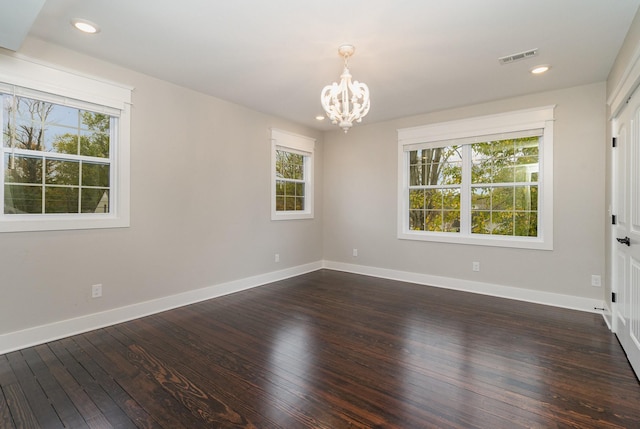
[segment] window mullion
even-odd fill
[[[471,158],[471,146],[467,144],[462,147],[462,180],[460,192],[461,192],[460,211],[461,209],[460,218],[460,233],[464,235],[470,234],[471,228],[471,212],[470,208],[471,204],[471,173],[472,169]]]

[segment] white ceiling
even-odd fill
[[[637,10],[640,0],[326,0],[314,2],[299,0],[241,0],[225,1],[203,0],[47,0],[33,22],[42,0],[0,0],[0,24],[13,23],[9,32],[0,30],[0,46],[15,50],[9,39],[29,35],[245,106],[319,129],[334,129],[328,121],[321,123],[313,118],[323,112],[318,98],[322,87],[339,79],[343,64],[336,51],[341,44],[350,43],[356,46],[356,53],[349,63],[354,79],[367,83],[371,92],[371,112],[362,122],[369,123],[524,94],[597,82],[605,80]],[[100,25],[100,34],[83,35],[69,25],[72,18],[84,18]],[[539,56],[507,65],[499,65],[498,57],[537,48]],[[552,69],[546,75],[534,76],[527,72],[536,64],[552,64]]]

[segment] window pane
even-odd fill
[[[524,156],[520,156],[516,157],[515,164],[518,165],[537,165],[539,159],[537,155],[526,156],[522,155]]]
[[[45,129],[45,146],[48,152],[52,152],[78,155],[78,133],[77,124],[75,129],[71,129],[66,127],[57,126],[48,124]]]
[[[509,139],[507,140],[502,140],[489,142],[491,151],[491,158],[499,162],[507,162],[512,161],[514,156],[515,150],[515,139]]]
[[[491,144],[488,142],[482,142],[471,145],[472,152],[471,154],[473,163],[481,163],[492,158]]]
[[[443,225],[442,212],[438,210],[426,210],[425,213],[425,230],[430,231],[443,231]]]
[[[46,164],[46,184],[71,185],[79,185],[79,162],[75,161],[65,161],[49,159],[46,159],[45,166]]]
[[[104,114],[82,111],[81,116],[82,120],[81,125],[82,129],[80,139],[80,155],[108,158],[110,151],[110,116]]]
[[[3,147],[11,147],[11,134],[9,128],[10,125],[13,126],[14,122],[12,115],[13,98],[6,94],[0,94],[2,103],[2,125]]]
[[[79,188],[55,187],[45,187],[45,213],[78,213]]]
[[[537,226],[537,212],[521,212],[515,214],[515,236],[524,236],[535,237],[538,235]]]
[[[87,189],[83,188],[81,191],[81,213],[109,213],[109,190],[105,189]]]
[[[4,213],[7,214],[42,213],[42,186],[9,185],[5,185],[4,190]]]
[[[472,183],[498,183],[525,182],[537,181],[538,169],[539,169],[538,148],[539,141],[538,137],[513,139],[472,144]]]
[[[471,204],[473,210],[487,210],[491,208],[491,192],[492,188],[488,187],[474,187],[471,191],[472,195],[471,196],[472,199]]]
[[[524,138],[515,139],[514,144],[516,157],[525,156],[534,156],[537,158],[539,154],[540,137],[530,137]]]
[[[286,197],[285,198],[285,210],[290,211],[291,211],[295,210],[296,204],[296,198],[292,196],[288,196]]]
[[[438,209],[442,208],[442,194],[437,190],[431,189],[427,189],[429,190],[425,190],[425,209]]]
[[[409,190],[409,209],[423,209],[425,206],[425,201],[424,190]]]
[[[296,184],[297,183],[291,182],[285,182],[285,195],[290,196],[295,196]]]
[[[443,211],[443,218],[444,221],[443,226],[443,231],[448,232],[460,232],[460,211]]]
[[[441,191],[442,192],[443,200],[442,206],[446,209],[453,209],[460,210],[460,189],[446,189]]]
[[[483,234],[490,234],[490,228],[491,212],[487,211],[472,211],[472,224],[471,229],[472,233]]]
[[[454,209],[459,210],[460,206],[460,189],[429,189],[425,190],[410,190],[410,208],[441,209]]]
[[[110,166],[107,164],[103,164],[83,162],[82,165],[82,185],[86,186],[109,187],[110,179],[109,175],[110,173]]]
[[[14,143],[16,148],[43,151],[47,149],[52,149],[45,146],[45,132],[47,119],[53,108],[53,104],[41,101],[20,97],[14,97],[15,102],[11,113],[15,126],[15,138]]]
[[[422,179],[423,175],[424,166],[422,164],[418,165],[411,165],[410,168],[410,186],[418,186],[422,185],[425,180]],[[415,153],[415,150],[414,152],[411,153]]]
[[[304,210],[305,183],[302,183],[285,180],[276,181],[276,211],[280,211],[287,210],[285,211]]]
[[[515,175],[514,182],[536,182],[538,177],[538,163],[535,164],[521,165],[516,166],[514,170]]]
[[[485,159],[487,160],[474,161],[472,165],[472,183],[493,183],[493,162],[489,159]]]
[[[14,156],[10,154],[5,154],[4,162],[5,174],[5,183],[27,183],[42,184],[42,169],[43,159],[39,157],[18,156]]]
[[[424,212],[423,210],[409,210],[409,230],[424,230],[425,225]]]
[[[493,189],[491,201],[492,201],[492,210],[507,210],[512,211],[514,207],[514,187],[497,187]]]
[[[492,213],[491,234],[498,235],[514,235],[513,226],[513,211],[494,211]]]
[[[410,186],[438,185],[449,184],[457,184],[461,183],[462,169],[462,160],[460,152],[461,146],[448,146],[447,147],[409,151]]]
[[[276,150],[276,173],[277,177],[299,180],[304,180],[304,156],[297,154],[281,150]]]
[[[495,183],[509,183],[514,182],[514,169],[512,163],[494,163],[492,182]]]
[[[538,186],[517,186],[514,188],[515,200],[515,210],[531,210],[536,211],[538,206]]]
[[[92,156],[109,158],[110,126],[111,117],[107,115],[84,111],[74,108],[22,97],[15,97],[3,94],[3,122],[4,146],[12,146],[21,149],[34,150],[68,154]]]
[[[11,147],[21,149],[41,151],[44,150],[44,133],[41,124],[18,121],[18,122],[13,130],[13,139],[10,140]]]
[[[78,109],[70,107],[58,105],[53,105],[52,109],[47,119],[50,124],[55,125],[62,126],[76,130],[78,129],[80,119],[79,118],[79,113]]]

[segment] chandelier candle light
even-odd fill
[[[344,57],[344,70],[341,76],[341,80],[339,84],[335,82],[331,85],[325,86],[321,93],[321,104],[332,123],[337,124],[347,133],[353,122],[361,122],[362,118],[368,113],[370,107],[369,90],[366,84],[356,81],[352,81],[352,76],[349,71],[348,66],[348,59],[355,53],[355,48],[351,45],[342,45],[338,51],[340,56]]]

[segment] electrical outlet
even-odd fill
[[[592,275],[591,278],[591,285],[594,287],[601,287],[601,276],[599,275]]]
[[[280,261],[280,256],[277,252],[274,257],[274,259],[275,263],[281,262]]]
[[[92,285],[92,298],[98,298],[102,296],[102,284],[94,284],[96,285]]]
[[[352,252],[353,257],[357,257],[358,255],[358,249],[356,248],[354,248]]]
[[[475,260],[472,264],[472,270],[475,272],[479,272],[480,270],[480,263],[476,261]]]

